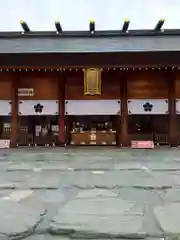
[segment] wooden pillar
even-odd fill
[[[171,68],[169,69],[168,70],[168,75],[167,73],[168,79],[168,100],[169,118],[169,142],[170,146],[177,146],[177,127],[176,110],[176,77],[175,70],[174,72]]]
[[[121,105],[120,128],[120,142],[122,146],[129,146],[128,126],[128,112],[127,99],[128,101],[127,94],[127,76],[123,75],[122,74],[120,81],[120,89],[121,101]]]
[[[63,75],[61,79],[59,81],[59,145],[61,146],[65,146],[66,139],[65,122],[65,76]]]
[[[17,80],[18,80],[16,76],[14,75],[12,79],[11,90],[11,97],[12,113],[11,117],[12,121],[12,129],[11,136],[10,147],[14,148],[17,147],[18,128],[18,85],[17,87],[18,83]]]

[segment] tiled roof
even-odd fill
[[[89,31],[79,32],[63,32],[58,34],[55,32],[30,32],[26,33],[16,32],[0,32],[0,54],[13,53],[111,53],[115,52],[119,53],[124,52],[141,52],[176,51],[180,51],[180,30],[166,30],[157,32],[153,30],[132,30],[128,32],[116,31],[98,31],[93,34],[90,34]]]

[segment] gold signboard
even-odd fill
[[[18,88],[18,96],[34,96],[34,89],[32,88]]]
[[[88,69],[84,69],[84,95],[101,95],[101,70],[96,68],[86,68]]]

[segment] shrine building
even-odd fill
[[[23,146],[42,146],[46,145],[61,146],[86,146],[90,145],[107,146],[130,146],[133,140],[146,141],[153,141],[154,144],[176,146],[180,145],[180,29],[163,29],[164,20],[159,20],[153,30],[129,30],[130,23],[127,19],[118,31],[96,31],[94,20],[89,22],[89,29],[85,31],[64,31],[59,21],[55,23],[55,31],[41,32],[32,31],[26,22],[21,20],[22,32],[0,32],[0,140],[10,140],[10,147]]]

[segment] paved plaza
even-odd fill
[[[175,239],[180,237],[180,148],[162,148],[151,150],[141,150],[110,148],[87,148],[83,147],[81,148],[57,148],[53,149],[49,148],[25,148],[13,150],[0,150],[0,239],[54,240],[59,239],[84,239],[88,238],[97,239],[103,239],[128,238],[135,239],[139,238],[148,239]]]

